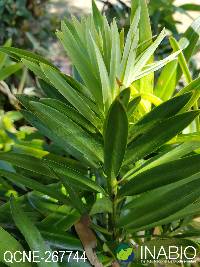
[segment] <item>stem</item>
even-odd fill
[[[195,119],[196,125],[196,130],[199,131],[200,131],[200,124],[199,117],[198,115]],[[198,110],[199,109],[198,104],[198,100],[197,100],[194,105],[194,110]]]
[[[116,222],[117,206],[117,201],[116,197],[117,193],[117,185],[118,183],[116,178],[112,178],[108,179],[108,187],[110,198],[112,202],[112,213],[110,219],[110,230],[112,231],[113,235],[113,240],[115,240],[117,235],[116,228]]]
[[[113,232],[113,239],[115,240],[117,236],[116,227],[116,213],[117,209],[116,196],[113,200],[112,211],[112,218]]]

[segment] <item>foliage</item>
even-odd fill
[[[183,4],[178,6],[175,4],[175,0],[148,0],[148,6],[150,19],[153,36],[158,34],[164,27],[178,39],[182,38],[182,33],[180,33],[178,29],[178,25],[182,23],[181,21],[175,21],[175,13],[182,15],[183,14],[191,19],[190,11],[200,11],[200,6],[198,3],[194,4],[190,4],[188,0],[188,4]],[[103,3],[103,13],[105,13],[111,23],[113,18],[116,18],[119,27],[125,27],[125,34],[129,26],[129,18],[131,11],[129,2],[126,2],[119,0],[113,2],[111,1],[98,0]],[[167,39],[165,39],[162,43],[157,51],[156,50],[155,57],[162,58],[164,54],[169,55],[171,47]],[[190,60],[190,68],[192,71],[193,77],[198,77],[200,71],[196,64],[195,60]]]
[[[0,44],[4,43],[8,38],[12,38],[14,40],[14,44],[20,46],[27,47],[31,47],[30,43],[37,37],[41,42],[44,47],[46,43],[46,39],[50,34],[50,18],[46,18],[45,10],[47,1],[45,0],[41,1],[41,0],[37,1],[29,0],[0,0],[0,15],[1,19],[0,24]]]
[[[190,18],[189,11],[200,11],[200,4],[190,4],[188,0],[188,4],[184,4],[179,6],[175,5],[175,0],[151,0],[148,2],[149,16],[150,14],[151,23],[153,34],[158,34],[163,27],[165,27],[175,35],[179,34],[177,29],[177,25],[182,22],[174,20],[174,13],[177,12],[181,14],[185,14]],[[126,2],[118,0],[114,3],[111,1],[98,0],[103,3],[103,11],[110,20],[117,17],[117,21],[124,27],[128,26],[129,24],[130,9],[130,5]]]
[[[61,30],[56,33],[75,68],[75,78],[60,72],[51,62],[34,53],[11,47],[1,47],[0,51],[21,62],[36,75],[46,96],[41,98],[22,95],[17,96],[23,107],[21,111],[25,119],[64,151],[63,155],[46,151],[39,156],[14,151],[0,153],[0,159],[13,165],[12,171],[1,167],[0,174],[4,182],[18,188],[18,197],[3,202],[0,208],[0,221],[3,227],[0,231],[0,236],[5,237],[0,244],[1,254],[8,242],[13,242],[21,251],[26,243],[31,250],[39,250],[42,258],[45,250],[60,250],[85,250],[88,259],[87,263],[63,263],[51,262],[49,266],[119,266],[113,251],[120,242],[134,242],[139,245],[144,244],[152,245],[156,242],[166,246],[171,243],[184,246],[191,245],[198,247],[199,224],[194,225],[192,219],[200,213],[199,191],[200,175],[200,134],[198,102],[199,98],[199,78],[193,81],[187,65],[195,49],[199,36],[198,28],[199,20],[194,22],[180,42],[170,39],[173,51],[169,56],[159,61],[154,61],[153,54],[166,35],[164,29],[153,41],[146,1],[140,0],[132,2],[131,24],[125,39],[123,30],[119,32],[114,19],[110,25],[105,16],[101,15],[93,0],[93,14],[83,18],[79,21],[75,18],[61,23]],[[186,85],[177,93],[176,86],[183,73]],[[163,67],[158,81],[154,83],[154,72]],[[131,266],[136,266],[139,261],[137,257]],[[44,261],[37,266],[46,266]],[[5,262],[0,256],[0,261]]]

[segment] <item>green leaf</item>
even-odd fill
[[[91,41],[93,44],[95,50],[97,62],[98,63],[98,67],[100,76],[102,93],[104,106],[105,110],[106,113],[112,101],[111,88],[108,72],[105,65],[104,60],[100,51],[100,50],[92,36],[90,34],[91,38]]]
[[[193,92],[198,91],[200,91],[200,77],[197,78],[190,83],[185,87],[180,90],[177,94],[178,95],[176,96],[181,95],[188,92],[195,91]]]
[[[162,105],[162,100],[153,94],[147,93],[140,93],[136,94],[132,94],[133,98],[134,97],[142,96],[141,97],[143,101],[145,100],[148,100],[148,102],[154,104],[152,105],[159,106],[161,103]]]
[[[3,160],[7,161],[13,165],[23,169],[30,170],[28,171],[34,172],[39,175],[43,175],[51,178],[49,178],[50,182],[53,176],[54,177],[47,167],[43,164],[42,160],[32,156],[23,154],[20,154],[12,152],[0,152],[0,159]]]
[[[188,62],[191,57],[193,54],[195,50],[197,43],[199,39],[200,31],[200,17],[199,17],[195,20],[194,20],[183,36],[185,38],[189,41],[189,44],[186,49],[183,50],[183,53],[187,62]],[[179,66],[177,76],[177,82],[181,78],[182,72],[181,68]]]
[[[135,98],[130,101],[128,105],[127,114],[129,118],[132,116],[134,112],[137,108],[141,100],[141,96],[139,96]]]
[[[192,96],[191,92],[186,94],[182,95],[182,97],[175,97],[169,100],[164,102],[157,107],[153,109],[139,120],[138,122],[129,129],[129,142],[138,136],[138,135],[143,133],[150,129],[154,126],[156,122],[160,121],[163,119],[171,117],[180,111],[188,102],[191,98]]]
[[[48,243],[51,246],[58,249],[63,250],[68,250],[83,251],[83,248],[81,243],[80,240],[69,234],[65,232],[57,233],[59,232],[49,231],[47,230],[49,229],[40,230],[43,237]]]
[[[112,203],[109,198],[104,197],[102,198],[98,198],[94,204],[93,205],[90,211],[90,215],[92,215],[100,213],[112,213]]]
[[[114,20],[111,26],[112,45],[111,49],[110,68],[109,78],[110,80],[110,84],[112,92],[112,96],[115,97],[116,97],[117,93],[118,93],[116,89],[117,84],[116,80],[118,77],[121,57],[120,42],[120,38],[117,26],[116,21]],[[107,60],[109,60],[108,58]]]
[[[175,87],[176,87],[176,77],[178,62],[178,60],[174,60],[174,61],[168,63],[163,69],[159,77],[154,90],[154,93],[163,100],[168,100],[173,95]]]
[[[131,21],[132,21],[138,8],[140,7],[141,9],[141,19],[139,24],[140,36],[140,43],[142,43],[147,40],[151,40],[149,42],[144,45],[143,46],[142,50],[144,50],[148,45],[149,47],[149,43],[151,43],[152,35],[150,20],[148,10],[147,4],[145,0],[132,0],[131,3]]]
[[[192,112],[187,112],[161,121],[157,123],[151,128],[146,132],[140,136],[135,140],[133,140],[127,150],[125,157],[124,163],[125,165],[143,158],[156,150],[160,147],[166,142],[168,141],[179,133],[187,126],[199,115],[199,111],[190,111]]]
[[[182,219],[187,218],[190,216],[193,216],[200,213],[200,198],[193,203],[188,205],[184,208],[171,215],[156,222],[151,223],[145,226],[145,229],[150,229],[155,226],[159,225],[163,225],[168,224],[174,221]],[[134,229],[133,231],[135,231]]]
[[[50,160],[44,159],[44,161],[50,169],[59,174],[59,178],[63,183],[66,179],[66,184],[68,183],[75,187],[77,186],[79,189],[80,185],[82,189],[85,189],[86,188],[87,190],[100,192],[104,194],[106,194],[105,193],[102,187],[97,184],[96,182],[89,178],[88,178],[81,173],[76,170],[71,169],[66,166],[67,165],[62,165],[61,163]]]
[[[31,264],[28,262],[18,262],[10,263],[4,260],[4,254],[6,251],[9,251],[10,253],[5,254],[5,258],[8,259],[12,258],[8,256],[12,253],[12,256],[16,251],[20,251],[23,252],[24,250],[20,243],[10,234],[1,227],[0,228],[0,262],[2,262],[6,264],[6,266],[25,267],[31,267]],[[21,260],[19,259],[17,257],[17,260]]]
[[[24,65],[30,70],[39,78],[43,80],[47,83],[49,83],[49,81],[42,71],[41,70],[41,69],[38,63],[36,62],[32,62],[31,60],[22,58],[22,60],[21,60]]]
[[[0,159],[6,160],[16,166],[23,169],[28,170],[39,175],[43,175],[48,177],[52,184],[52,178],[57,179],[57,174],[64,176],[67,184],[67,180],[74,185],[76,185],[78,181],[81,185],[81,188],[84,189],[85,187],[90,189],[91,188],[96,191],[104,193],[103,189],[99,186],[92,180],[86,177],[83,173],[76,169],[68,163],[67,165],[61,161],[57,161],[54,159],[45,158],[43,159],[38,159],[34,157],[26,155],[14,153],[6,153],[2,152],[0,155]],[[32,179],[25,178],[22,175],[21,179],[27,179],[27,184],[25,180],[22,184],[30,188],[35,190],[39,190],[39,185],[40,185],[42,191],[42,186],[35,181],[35,185]],[[20,178],[17,178],[15,173],[13,173],[13,179],[19,180]],[[57,173],[55,174],[49,169],[52,169]],[[38,187],[33,188],[29,186],[34,185]],[[8,173],[11,178],[12,174]],[[55,191],[54,198],[57,194]]]
[[[179,8],[183,9],[187,11],[197,11],[195,12],[200,11],[200,5],[198,4],[193,4],[187,3],[189,4],[184,4],[179,6]]]
[[[199,185],[198,187],[200,181],[199,174],[197,174],[187,179],[153,190],[146,193],[142,194],[131,202],[124,208],[124,212],[121,216],[119,222],[119,226],[130,228],[132,232],[137,231],[140,229],[146,229],[147,225],[155,223],[157,225],[158,221],[167,217],[177,212],[193,202],[198,199],[199,195]],[[134,220],[131,219],[134,213]]]
[[[49,80],[65,98],[81,113],[84,117],[90,121],[95,125],[99,123],[98,119],[90,108],[83,100],[79,94],[69,85],[66,81],[62,75],[62,73],[60,73],[47,65],[43,64],[41,64],[42,71],[43,71],[46,76]]]
[[[62,134],[62,137],[59,133],[57,134],[49,128],[47,127],[45,121],[44,123],[40,121],[38,117],[32,113],[24,110],[21,111],[21,112],[26,120],[33,126],[39,130],[43,135],[47,137],[51,140],[59,147],[71,155],[74,155],[74,157],[79,159],[88,164],[88,158],[86,158],[86,156],[78,150],[73,147],[66,139]],[[52,126],[54,130],[55,130],[55,127]],[[92,161],[90,164],[94,164]]]
[[[137,125],[141,125],[146,123],[151,122],[154,120],[168,118],[176,114],[185,106],[192,96],[191,92],[186,94],[182,95],[182,97],[175,97],[169,100],[164,102],[160,105],[157,107],[153,109],[142,118],[137,124]]]
[[[21,64],[23,63],[16,63],[9,66],[5,67],[4,68],[0,70],[0,80],[4,80],[10,76],[14,73],[21,69],[23,65]]]
[[[10,181],[15,184],[17,184],[17,183],[29,188],[30,189],[35,190],[51,197],[60,201],[64,203],[69,203],[66,201],[66,197],[61,193],[61,189],[60,192],[60,194],[54,190],[54,188],[49,187],[42,184],[30,178],[23,176],[24,175],[8,172],[9,171],[0,170],[0,176],[4,177]]]
[[[78,44],[79,44],[73,34],[69,29],[65,23],[63,22],[61,26],[63,32],[57,32],[58,37],[62,43],[67,53],[71,60],[73,65],[75,66],[81,77],[88,89],[94,97],[100,109],[102,110],[102,97],[101,86],[100,82],[94,74],[93,72],[93,68],[90,63],[90,61],[88,61],[87,52],[84,55],[83,50],[83,46],[80,47]],[[90,75],[87,74],[90,73]]]
[[[86,98],[94,103],[95,101],[95,99],[91,93],[85,85],[84,84],[83,86],[82,79],[80,83],[79,80],[77,80],[68,75],[64,74],[66,75],[63,76],[65,79],[71,86],[72,87],[79,92],[83,99],[84,97]],[[97,108],[97,106],[96,106],[95,112],[99,113],[99,110],[96,110]]]
[[[112,47],[112,41],[111,30],[108,22],[106,16],[103,16],[103,27],[102,31],[103,43],[104,59],[105,64],[108,70],[109,70],[110,66],[111,53]]]
[[[81,153],[85,155],[89,162],[90,162],[94,165],[95,162],[98,163],[103,160],[103,155],[102,146],[101,142],[90,135],[79,126],[63,114],[55,109],[41,103],[35,102],[31,102],[31,104],[37,117],[41,120],[42,123],[58,136],[65,139],[69,145],[73,147]],[[95,146],[95,150],[93,149]]]
[[[39,82],[40,86],[46,97],[55,99],[59,100],[63,102],[69,103],[59,92],[55,87],[49,84],[43,80],[41,79],[39,79]]]
[[[53,169],[50,168],[51,171],[56,175],[58,179],[60,179],[66,189],[70,199],[73,207],[81,214],[85,214],[86,212],[85,206],[84,206],[82,201],[78,194],[77,190],[75,190],[68,180],[69,179],[64,178],[64,177],[59,175],[55,173]]]
[[[100,12],[97,7],[96,2],[95,4],[95,0],[92,0],[92,10],[93,18],[95,25],[97,29],[102,27],[103,25],[103,21],[102,16]]]
[[[127,143],[128,127],[128,121],[126,113],[123,106],[122,105],[119,100],[115,100],[117,101],[114,101],[109,110],[106,121],[104,139],[104,169],[107,176],[111,178],[116,178],[119,172],[124,156],[126,148]]]
[[[119,100],[123,105],[126,110],[127,108],[129,103],[130,95],[130,88],[125,88],[127,89],[122,90],[119,95]]]
[[[49,98],[41,98],[40,101],[42,103],[56,109],[57,110],[65,115],[73,121],[90,132],[94,133],[96,132],[96,128],[87,120],[75,109],[58,100]]]
[[[140,14],[141,10],[139,6],[136,11],[133,19],[130,26],[127,36],[125,44],[123,51],[123,53],[120,66],[120,71],[121,77],[119,78],[123,81],[124,80],[124,76],[128,59],[129,55],[130,52],[132,47],[133,47],[132,51],[134,51],[134,47],[137,47],[137,39],[133,38],[135,37],[135,33],[137,32],[138,26],[140,19]],[[134,39],[134,43],[133,41]]]
[[[124,177],[126,179],[132,178],[134,177],[138,174],[147,170],[155,167],[168,162],[178,159],[200,148],[200,141],[192,141],[191,139],[187,142],[183,142],[185,143],[180,144],[174,148],[174,147],[168,151],[160,154],[152,159],[148,160],[140,167],[136,170],[134,168],[133,172],[131,169]]]
[[[136,49],[138,45],[139,38],[139,34],[138,30],[137,30],[133,39],[133,40],[129,53],[126,64],[126,68],[124,73],[123,84],[126,86],[124,87],[130,86],[133,80],[135,69],[135,65],[137,61],[136,60]]]
[[[76,222],[80,220],[81,215],[74,209],[69,208],[69,206],[63,205],[59,205],[57,209],[53,212],[49,213],[45,218],[45,219],[41,221],[39,225],[40,229],[44,230],[51,229],[51,232],[59,232],[63,231],[66,233],[67,230],[71,229],[71,228]]]
[[[132,0],[131,3],[131,19],[132,19],[138,7],[141,7],[141,19],[139,23],[139,35],[140,33],[139,43],[141,44],[139,48],[139,53],[143,52],[146,49],[152,44],[152,34],[150,21],[147,3],[146,0]],[[148,76],[144,77],[139,81],[140,87],[140,92],[145,93],[153,93],[154,79],[154,73],[151,72]],[[150,59],[149,57],[148,63],[153,63],[154,57],[153,53],[152,53]],[[145,102],[146,106],[150,109],[150,105],[146,100]]]
[[[186,60],[182,51],[181,51],[178,56],[178,61],[182,71],[185,77],[187,83],[193,82],[192,81],[192,76],[191,76],[189,68],[188,68]],[[181,49],[178,42],[177,42],[175,38],[171,37],[170,38],[170,43],[172,47],[174,52],[179,51]]]
[[[47,60],[41,56],[29,51],[17,48],[11,47],[0,47],[0,51],[19,61],[23,58],[36,63],[42,62],[53,67],[53,68],[57,68]]]
[[[179,50],[178,52],[176,52],[168,56],[162,60],[158,61],[156,61],[153,63],[145,66],[147,67],[144,67],[144,70],[140,70],[139,72],[136,72],[136,74],[133,79],[133,81],[135,81],[142,78],[143,77],[147,76],[147,75],[160,69],[170,62],[174,60],[176,60],[177,56],[180,52]]]
[[[143,193],[150,190],[181,180],[193,175],[196,173],[200,172],[200,155],[192,156],[172,161],[168,163],[162,164],[158,166],[145,171],[137,175],[132,179],[129,176],[129,182],[125,183],[122,187],[119,192],[119,196],[125,196]],[[151,179],[148,178],[151,177]]]
[[[21,208],[18,203],[14,198],[11,198],[10,204],[11,206],[11,211],[13,219],[16,225],[22,234],[25,238],[31,250],[35,251],[37,250],[39,254],[40,259],[43,258],[45,259],[45,252],[47,251],[51,251],[50,247],[45,243],[39,231],[33,223],[27,216]],[[48,263],[43,260],[41,260],[38,264],[39,267],[47,267],[45,266],[52,267],[58,267],[58,264],[54,262]]]
[[[8,58],[7,54],[0,52],[0,71],[5,64],[7,60],[7,56]],[[10,47],[12,42],[12,41],[13,40],[9,39],[5,42],[4,47]]]

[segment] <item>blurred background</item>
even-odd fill
[[[91,0],[0,0],[0,46],[13,46],[19,48],[27,49],[38,53],[49,59],[61,69],[65,73],[71,73],[71,68],[70,63],[55,35],[55,31],[60,28],[60,21],[66,17],[69,18],[74,15],[79,17],[90,12],[91,8]],[[15,93],[24,93],[30,95],[42,95],[43,93],[39,87],[38,83],[33,74],[23,67],[21,63],[12,62],[5,54],[0,53],[0,150],[8,151],[12,148],[17,150],[24,149],[38,149],[45,145],[43,137],[39,136],[31,126],[27,125],[18,111],[19,107],[15,97]],[[200,16],[200,0],[149,0],[148,3],[152,26],[153,35],[156,36],[164,26],[167,30],[169,35],[173,35],[178,41],[194,19]],[[120,28],[125,27],[125,32],[129,25],[130,1],[115,0],[96,0],[98,6],[103,13],[107,16],[110,22],[115,17]],[[190,63],[190,67],[193,77],[198,77],[200,66],[200,58],[198,48]],[[167,37],[157,51],[156,58],[163,58],[171,52]]]

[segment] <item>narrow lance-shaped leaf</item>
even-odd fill
[[[82,247],[81,243],[78,238],[76,238],[70,234],[66,233],[67,232],[50,231],[49,230],[44,228],[44,230],[41,230],[41,233],[43,237],[51,246],[56,247],[60,249],[68,250],[83,251],[83,247]]]
[[[66,103],[70,103],[62,96],[64,95],[61,95],[57,89],[53,86],[41,79],[37,79],[39,80],[39,84],[46,97],[56,99],[62,101]]]
[[[152,122],[154,120],[168,118],[176,114],[177,113],[185,106],[192,96],[192,93],[188,93],[186,94],[185,94],[180,97],[178,97],[178,96],[171,99],[162,103],[162,104],[157,107],[153,109],[140,120],[138,121],[137,125],[140,125],[148,122]]]
[[[185,93],[193,91],[198,91],[196,90],[200,91],[200,77],[199,77],[195,79],[185,87],[180,90],[177,94],[178,95],[176,96],[181,95]]]
[[[133,39],[130,49],[127,59],[126,66],[124,74],[123,82],[124,86],[130,86],[130,85],[132,82],[132,78],[134,75],[135,71],[134,67],[136,63],[136,58],[137,52],[136,54],[139,38],[139,31],[137,30]]]
[[[151,223],[145,226],[145,229],[149,229],[157,225],[164,225],[172,222],[173,221],[174,221],[190,217],[200,213],[200,199],[195,200],[197,201],[192,202],[194,203],[188,205],[184,208],[171,215],[156,222]]]
[[[178,52],[176,52],[163,59],[164,60],[157,61],[152,64],[150,64],[146,66],[144,66],[144,70],[140,70],[134,77],[133,81],[135,81],[142,78],[143,77],[147,76],[148,74],[156,71],[160,69],[164,66],[170,62],[174,60],[176,60],[177,56],[180,52],[179,50]]]
[[[96,122],[98,119],[93,112],[86,104],[80,96],[66,81],[62,75],[62,74],[45,64],[41,64],[41,66],[42,70],[48,79],[57,89],[79,112],[85,117],[89,120],[94,124],[98,124]]]
[[[41,70],[41,69],[38,63],[37,62],[33,62],[30,60],[22,58],[21,60],[24,65],[36,75],[37,75],[37,77],[43,80],[44,80],[48,85],[49,81],[42,71]]]
[[[58,174],[54,175],[54,172],[50,171],[49,168],[53,169],[58,173],[66,176],[72,186],[74,185],[81,184],[80,188],[85,189],[90,189],[101,192],[105,191],[93,181],[86,177],[83,173],[76,169],[68,163],[67,165],[59,161],[53,160],[46,158],[42,159],[38,159],[34,157],[26,155],[14,153],[6,153],[2,152],[0,155],[0,159],[7,161],[17,167],[30,171],[39,175],[44,175],[49,177],[49,183],[53,183],[52,178],[56,179]],[[51,190],[47,188],[43,188],[41,184],[31,179],[27,178],[27,182],[25,177],[21,176],[17,177],[15,173],[3,173],[0,170],[0,174],[6,174],[6,176],[14,181],[18,181],[22,184],[32,189],[36,190],[40,192],[40,185],[44,193],[48,194],[48,191],[51,196],[56,197],[58,193],[53,194]]]
[[[4,53],[9,55],[11,57],[15,59],[20,61],[23,58],[33,62],[38,63],[42,62],[46,64],[51,66],[56,69],[56,67],[50,62],[41,56],[29,51],[17,48],[11,47],[0,47],[0,51]]]
[[[120,65],[121,56],[120,43],[120,39],[117,26],[116,21],[114,20],[111,27],[112,41],[111,55],[110,66],[110,70],[109,75],[111,88],[112,92],[112,96],[114,97],[117,95],[118,91],[117,89],[116,91],[116,78],[118,78],[119,67]]]
[[[137,175],[132,179],[128,182],[122,186],[121,190],[119,191],[119,195],[130,195],[139,194],[153,189],[168,184],[184,179],[195,174],[196,173],[200,172],[200,155],[196,155],[172,161],[168,163],[162,164],[156,167],[152,168]],[[151,179],[148,178],[151,177]]]
[[[181,209],[192,203],[199,198],[199,185],[200,181],[199,174],[197,174],[187,179],[147,192],[149,193],[142,194],[131,202],[124,208],[125,214],[122,215],[119,221],[119,225],[129,228],[133,231],[138,231],[139,229],[143,229],[150,224],[158,222],[158,221],[167,217],[177,212]],[[134,220],[131,219],[134,213]]]
[[[62,24],[63,32],[57,32],[57,35],[61,41],[64,47],[74,66],[75,66],[79,73],[86,86],[87,86],[91,93],[94,97],[98,105],[101,109],[102,111],[102,102],[103,104],[102,94],[100,88],[100,81],[95,76],[93,72],[93,67],[92,69],[91,64],[86,55],[84,55],[81,48],[77,46],[77,43],[74,37],[70,31],[67,27],[64,22]],[[87,74],[90,73],[90,75]]]
[[[129,172],[124,175],[124,179],[130,180],[129,179],[134,177],[140,173],[165,163],[178,159],[184,156],[189,154],[194,151],[200,148],[200,141],[193,141],[189,140],[191,141],[185,142],[180,144],[174,148],[173,146],[171,150],[162,153],[152,159],[148,160],[141,166],[137,169],[130,170]]]
[[[97,6],[95,2],[95,0],[92,0],[92,9],[93,17],[95,24],[95,25],[97,28],[101,28],[103,25],[103,21],[102,16],[100,12],[97,7]]]
[[[121,92],[119,95],[119,99],[120,101],[123,105],[126,110],[128,107],[130,96],[130,88],[127,88],[122,91]]]
[[[4,80],[5,79],[22,68],[23,64],[22,66],[22,63],[15,63],[0,70],[0,80]]]
[[[0,52],[0,71],[6,62],[8,55],[5,53]],[[12,41],[13,40],[9,39],[5,42],[4,47],[10,47],[12,42]]]
[[[56,109],[60,112],[62,113],[78,124],[82,127],[86,129],[90,132],[95,133],[96,131],[95,127],[84,117],[75,109],[72,107],[58,100],[49,98],[41,98],[40,101],[42,103]]]
[[[59,195],[54,189],[36,181],[30,178],[23,176],[24,175],[8,172],[9,171],[0,170],[0,176],[4,177],[13,183],[17,183],[22,185],[30,189],[35,190],[60,201],[67,204],[69,203],[66,199],[66,197],[61,193],[61,189]]]
[[[100,185],[96,184],[98,183],[87,177],[83,174],[76,170],[71,169],[68,169],[66,165],[63,165],[58,162],[56,162],[52,160],[44,159],[44,163],[45,161],[46,163],[51,170],[53,169],[55,172],[59,174],[59,178],[62,182],[66,179],[66,183],[77,189],[79,189],[99,192],[103,194],[105,193],[103,189]],[[62,181],[60,178],[61,174],[62,176]]]
[[[199,39],[200,33],[200,17],[199,17],[194,21],[192,23],[184,34],[183,37],[187,39],[189,42],[189,44],[186,49],[183,50],[183,53],[187,62],[189,61],[195,50],[197,43]],[[181,77],[182,73],[182,71],[181,67],[178,67],[177,78],[177,80],[178,82]]]
[[[176,87],[176,77],[177,71],[178,61],[177,59],[173,61],[168,63],[163,69],[159,77],[154,90],[154,93],[163,100],[167,100],[173,95],[175,87]]]
[[[133,16],[139,6],[141,7],[141,19],[139,25],[140,40],[140,44],[142,44],[139,48],[139,53],[143,51],[151,44],[152,44],[152,34],[150,20],[148,11],[147,2],[146,0],[132,0],[131,3],[131,18],[133,18]],[[150,73],[148,76],[144,77],[140,80],[140,91],[142,92],[149,93],[153,93],[154,73]],[[153,52],[149,58],[149,59],[148,63],[152,63],[154,59],[154,57]],[[148,108],[150,108],[150,104],[146,101],[145,102]],[[150,40],[147,43],[146,40]]]
[[[181,96],[183,97],[175,97],[169,100],[164,102],[157,107],[153,109],[139,120],[136,124],[130,127],[129,132],[129,142],[133,140],[134,138],[140,134],[144,133],[153,127],[155,123],[159,121],[160,120],[171,117],[178,113],[188,102],[190,99],[192,95],[192,93],[188,93],[183,95]]]
[[[131,117],[138,106],[141,100],[141,97],[139,96],[135,98],[129,102],[127,110],[127,114],[129,118]]]
[[[58,132],[56,135],[55,131],[52,131],[50,126],[49,124],[47,125],[40,120],[36,115],[28,111],[24,110],[21,111],[21,112],[26,120],[33,126],[39,130],[43,135],[48,137],[51,140],[59,147],[68,153],[81,160],[85,163],[88,164],[94,164],[92,160],[92,162],[88,162],[88,158],[84,154],[79,151],[81,150],[76,149],[68,142],[67,141],[65,137],[60,135]],[[55,129],[55,127],[51,128],[54,129]]]
[[[124,156],[127,142],[128,128],[128,121],[127,116],[125,110],[123,106],[120,102],[119,100],[115,100],[111,106],[107,116],[105,128],[104,139],[104,170],[108,177],[112,178],[116,178],[119,172]]]
[[[166,142],[168,141],[175,136],[194,120],[199,114],[199,111],[190,111],[192,112],[187,112],[170,118],[157,123],[144,134],[137,138],[136,140],[132,142],[130,146],[127,150],[124,163],[125,165],[138,160],[148,155],[156,150],[160,147]]]
[[[140,14],[141,10],[139,6],[136,11],[133,19],[130,26],[127,36],[123,51],[123,55],[121,60],[120,69],[120,79],[123,81],[124,76],[126,68],[127,62],[131,48],[131,47],[133,44],[133,39],[137,30],[140,19]]]
[[[4,266],[27,267],[31,267],[31,263],[27,262],[20,262],[20,255],[19,253],[17,257],[16,255],[16,261],[13,262],[11,255],[12,252],[12,256],[16,251],[20,251],[21,253],[25,250],[24,249],[18,241],[10,234],[1,227],[0,228],[0,262],[7,264]],[[11,262],[8,261],[11,260]],[[18,257],[19,255],[19,259]],[[6,253],[7,252],[9,253]]]
[[[31,106],[32,106],[36,115],[47,127],[53,131],[56,135],[66,139],[70,146],[74,147],[75,149],[79,151],[87,157],[89,161],[98,162],[102,160],[103,153],[102,149],[102,145],[100,141],[95,139],[95,138],[85,131],[79,126],[67,117],[55,109],[41,103],[35,102],[31,102]],[[94,152],[94,147],[96,148]]]
[[[110,82],[107,69],[106,68],[106,64],[105,66],[104,60],[100,51],[95,41],[91,35],[90,34],[91,38],[91,42],[92,42],[96,53],[96,57],[98,65],[100,78],[101,82],[102,93],[103,97],[103,101],[105,110],[104,110],[106,113],[112,101],[112,97],[111,90]]]
[[[60,175],[56,174],[53,169],[50,168],[50,169],[58,179],[62,182],[66,189],[72,204],[77,211],[81,214],[83,214],[87,211],[86,210],[84,206],[82,201],[77,192],[69,182],[65,177],[65,179]]]
[[[160,75],[157,83],[155,89],[155,94],[160,97],[164,100],[168,100],[174,93],[177,83],[177,78],[178,62],[183,65],[186,66],[181,69],[187,68],[187,63],[181,50],[185,49],[187,47],[188,43],[187,39],[183,38],[178,42],[180,43],[176,42],[176,48],[171,44],[174,52],[179,51],[178,58],[164,66],[164,67]],[[170,41],[171,43],[171,38],[170,37]]]
[[[186,4],[188,3],[181,5],[178,7],[180,8],[187,11],[200,11],[200,5],[199,4],[195,4],[191,3],[190,5],[190,3]]]
[[[189,68],[188,68],[186,60],[182,51],[181,51],[178,56],[178,58],[179,64],[184,75],[187,83],[190,83],[192,80],[192,76],[191,76]],[[170,43],[174,51],[175,52],[180,50],[180,48],[179,44],[176,40],[175,38],[171,37],[170,38]]]
[[[14,198],[13,198],[12,197],[10,203],[12,216],[15,223],[24,237],[30,247],[32,251],[38,251],[39,254],[38,254],[41,260],[42,261],[38,262],[38,267],[59,267],[58,263],[52,261],[48,263],[43,259],[47,258],[45,256],[45,252],[47,251],[51,251],[50,247],[46,244],[42,237],[40,232],[39,231],[33,223],[27,216],[21,208],[18,203]]]

